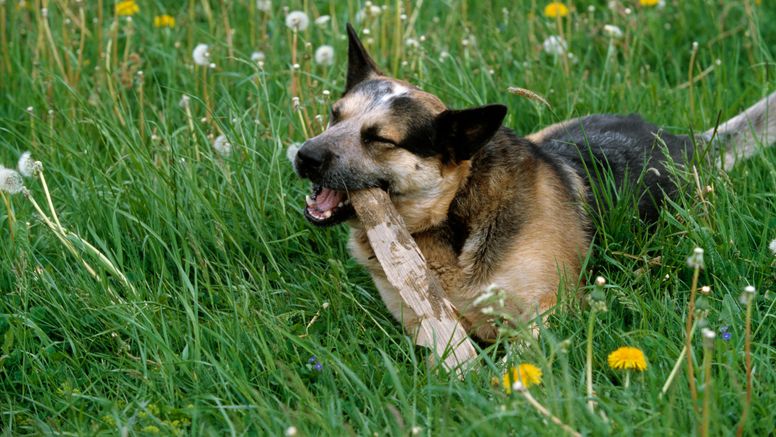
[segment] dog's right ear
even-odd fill
[[[369,55],[358,37],[356,32],[352,26],[348,22],[347,29],[349,42],[348,55],[348,68],[345,93],[362,81],[369,79],[370,77],[383,74],[379,70],[375,63]]]

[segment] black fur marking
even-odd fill
[[[440,154],[441,150],[437,147],[435,139],[434,116],[420,103],[414,99],[408,96],[400,96],[391,100],[391,105],[392,117],[399,119],[398,124],[406,126],[406,133],[404,138],[399,142],[398,146],[405,149],[418,156],[423,157],[428,157]]]
[[[654,136],[658,135],[667,147],[670,158],[679,163],[683,163],[693,156],[693,145],[689,137],[662,132],[658,127],[645,121],[636,114],[625,116],[603,114],[584,117],[544,139],[538,146],[545,156],[565,162],[592,187],[598,190],[608,190],[598,178],[610,171],[618,188],[629,187],[638,197],[639,215],[647,221],[655,221],[659,214],[659,208],[665,196],[675,194],[676,186],[666,169],[666,158],[660,144]],[[591,191],[588,202],[594,202]]]
[[[380,71],[375,63],[369,55],[358,37],[356,32],[352,26],[348,23],[347,30],[349,42],[348,55],[348,67],[346,83],[345,94],[356,85],[373,75],[381,75]]]

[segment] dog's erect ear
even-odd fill
[[[494,104],[461,110],[445,110],[437,116],[435,122],[437,146],[447,153],[449,158],[454,161],[462,161],[470,159],[479,149],[489,142],[500,127],[507,112],[507,107],[499,104]]]
[[[348,22],[347,29],[349,42],[348,57],[348,67],[345,94],[352,88],[352,87],[374,75],[378,75],[382,74],[360,41],[354,28]]]

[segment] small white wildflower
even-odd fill
[[[331,19],[332,18],[328,15],[322,15],[315,19],[314,23],[318,26],[322,27],[326,25]]]
[[[210,62],[210,57],[209,46],[206,44],[199,44],[193,49],[192,56],[195,64],[202,66],[208,66]]]
[[[775,239],[770,242],[768,248],[769,246],[770,251],[776,256],[776,239]]]
[[[265,60],[265,53],[261,51],[254,51],[251,55],[251,61],[255,63],[262,62]]]
[[[296,156],[302,144],[298,143],[293,143],[287,147],[286,156],[289,161],[290,161],[292,165],[294,164]]]
[[[222,134],[216,137],[213,143],[213,147],[215,151],[223,157],[227,157],[231,155],[232,151],[232,145],[228,141],[225,135]]]
[[[215,69],[217,65],[214,63],[210,63],[209,66],[210,69]]]
[[[294,426],[288,426],[290,427],[286,428],[284,435],[287,437],[292,437],[296,436],[298,432],[296,427]]]
[[[184,94],[181,98],[179,102],[179,106],[184,109],[186,109],[189,107],[190,103],[190,98],[189,96]]]
[[[271,0],[256,0],[256,7],[259,11],[266,12],[270,12],[272,7],[272,3]]]
[[[407,47],[414,48],[418,48],[420,45],[419,41],[417,39],[413,38],[408,38],[405,40],[405,44]]]
[[[418,426],[413,426],[411,429],[411,434],[414,435],[420,435],[421,431],[422,433],[422,428]]]
[[[328,66],[333,64],[334,58],[334,48],[329,45],[322,45],[316,49],[314,56],[315,62],[320,65]]]
[[[516,392],[521,392],[525,390],[525,386],[518,380],[519,381],[515,381],[512,385],[512,390]]]
[[[322,309],[325,310],[329,308],[330,304],[329,302],[324,302],[322,305]]]
[[[11,194],[15,194],[21,192],[24,188],[23,180],[21,176],[17,171],[10,169],[0,167],[0,192],[5,192]]]
[[[300,31],[304,31],[309,25],[309,18],[306,13],[297,10],[291,12],[286,16],[285,23],[287,27],[293,30]]]
[[[26,109],[27,112],[31,114],[35,111],[34,110],[33,106],[28,106]]]
[[[622,30],[617,26],[615,25],[609,24],[605,24],[603,30],[604,32],[608,37],[616,39],[622,38],[623,34]]]
[[[25,177],[32,177],[34,174],[36,165],[34,161],[31,156],[31,152],[26,151],[19,158],[17,167],[20,173]]]
[[[594,13],[596,8],[595,7],[594,5],[589,5],[587,10],[588,10],[589,13]]]
[[[626,14],[624,15],[630,15],[632,13],[632,9],[630,8],[625,8],[623,12]]]
[[[707,285],[706,286],[702,286],[699,291],[700,291],[701,294],[705,295],[709,295],[711,292],[711,287]]]
[[[690,268],[695,268],[704,269],[704,250],[701,248],[695,248],[692,255],[687,259],[687,263]]]
[[[659,0],[658,5],[657,3],[657,8],[660,9],[664,9],[666,5],[666,4],[665,0]]]
[[[567,48],[567,43],[561,36],[553,35],[544,40],[543,45],[543,49],[546,53],[551,55],[558,56],[562,55],[566,52]]]

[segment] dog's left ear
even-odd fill
[[[446,110],[439,114],[435,121],[436,138],[437,144],[448,156],[452,160],[457,162],[470,159],[477,151],[490,141],[500,127],[507,112],[507,107],[499,104],[494,104],[461,110]]]
[[[352,26],[348,23],[347,30],[349,42],[348,55],[348,67],[345,93],[347,93],[352,87],[374,75],[382,75],[375,63],[369,55],[358,37],[356,32]]]

